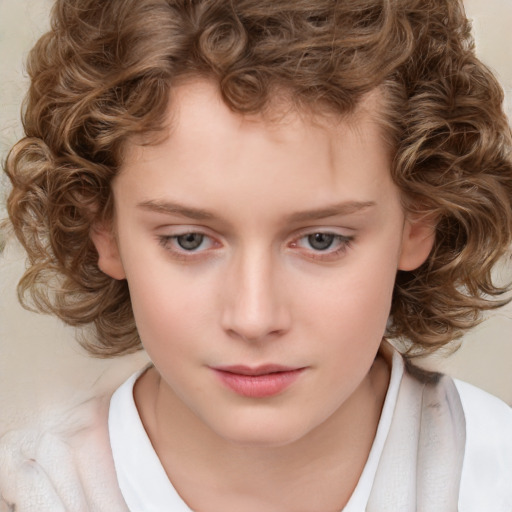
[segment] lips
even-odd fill
[[[296,368],[270,364],[256,367],[251,367],[240,365],[211,368],[224,385],[236,393],[242,396],[254,398],[263,398],[273,396],[281,393],[295,382],[306,368]]]

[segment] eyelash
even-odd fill
[[[167,251],[169,251],[175,258],[185,261],[189,261],[195,258],[204,257],[204,252],[209,249],[199,249],[203,244],[205,239],[210,241],[211,245],[221,245],[212,238],[212,237],[199,231],[189,231],[173,235],[160,235],[157,237],[160,245]],[[353,236],[348,236],[328,231],[322,231],[312,231],[302,234],[293,240],[288,246],[292,248],[300,248],[299,243],[302,240],[306,240],[310,237],[318,234],[332,236],[334,241],[324,250],[314,249],[310,249],[307,257],[314,260],[325,261],[331,261],[344,254],[350,248],[354,238]],[[201,243],[197,249],[188,250],[183,248],[176,248],[177,240],[188,235],[200,235],[202,238]],[[335,244],[339,245],[335,250],[330,248]]]
[[[164,249],[172,254],[176,258],[180,260],[186,261],[203,256],[203,251],[199,250],[205,239],[214,240],[210,236],[198,231],[189,231],[173,235],[159,235],[158,238],[159,243]],[[189,250],[182,248],[177,248],[176,245],[178,244],[177,240],[188,235],[199,235],[203,238],[200,245],[197,249]],[[215,241],[211,243],[215,246]]]
[[[333,237],[332,243],[324,250],[311,248],[308,257],[315,260],[327,261],[331,261],[344,254],[351,245],[355,237],[338,234],[328,231],[315,231],[304,234],[297,238],[290,244],[292,248],[299,247],[300,240],[306,240],[312,236],[317,235],[327,235]],[[338,245],[337,249],[331,249],[332,245]]]

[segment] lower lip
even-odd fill
[[[248,375],[240,374],[219,370],[214,370],[222,382],[229,388],[236,393],[242,396],[254,398],[261,398],[273,396],[282,392],[297,380],[304,368],[299,369],[260,375]]]

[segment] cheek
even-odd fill
[[[194,314],[197,309],[192,306],[193,296],[181,290],[175,283],[168,285],[161,275],[159,280],[148,279],[141,281],[131,278],[128,274],[128,280],[132,305],[138,328],[141,333],[150,330],[158,331],[165,326],[174,325],[178,326],[182,322]]]
[[[189,342],[197,325],[202,321],[195,316],[198,309],[189,307],[177,297],[173,296],[166,290],[161,291],[153,287],[137,286],[132,283],[130,290],[135,321],[142,345],[150,359],[155,365],[160,373],[165,375],[172,374],[179,374],[181,365],[175,362],[187,360],[191,355],[192,346]]]
[[[342,364],[349,372],[357,366],[370,364],[382,340],[389,315],[396,273],[396,257],[382,258],[382,252],[376,252],[370,257],[359,257],[324,281],[324,287],[312,284],[310,288],[311,292],[302,301],[299,317],[302,322],[310,323],[307,328],[309,332],[316,333],[325,343],[319,345],[318,350],[324,353],[331,353],[332,363],[338,365]],[[380,258],[374,255],[380,253]],[[390,252],[396,255],[397,251]]]
[[[314,308],[316,316],[324,319],[326,323],[338,323],[343,322],[369,324],[386,322],[390,308],[392,295],[396,276],[397,258],[393,257],[385,258],[372,255],[368,257],[354,254],[344,267],[322,277],[321,282],[312,282],[308,287],[308,292],[305,296],[305,312]],[[295,294],[300,294],[298,289]]]
[[[167,264],[152,263],[141,272],[139,267],[132,268],[127,265],[127,274],[133,311],[138,331],[144,346],[150,355],[153,350],[164,351],[169,349],[185,353],[188,345],[187,340],[193,338],[203,339],[205,337],[195,335],[209,325],[213,307],[212,286],[212,276],[203,275],[194,277],[190,275],[190,271],[174,268]]]
[[[197,371],[197,366],[208,363],[211,352],[211,344],[213,333],[211,300],[208,300],[209,294],[200,284],[179,274],[167,272],[163,275],[153,268],[151,277],[146,274],[143,278],[128,274],[134,317],[142,344],[149,358],[165,381],[182,400],[186,402],[188,394],[193,390],[201,395],[205,394],[205,388],[201,379],[191,379],[191,364]]]

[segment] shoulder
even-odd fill
[[[485,426],[499,429],[505,426],[512,428],[512,407],[507,404],[500,399],[488,393],[481,389],[466,382],[454,379],[465,413],[468,415],[471,422],[475,422],[473,426]],[[484,415],[483,412],[488,412],[488,415]]]
[[[462,512],[468,512],[486,510],[497,512],[512,510],[512,408],[501,400],[478,388],[462,381],[454,380],[464,412],[466,424],[466,446],[462,474],[459,505]]]
[[[106,397],[96,397],[67,409],[57,407],[48,413],[36,424],[32,423],[24,428],[6,432],[0,438],[0,510],[6,507],[18,510],[110,510],[114,512],[125,512],[126,508],[117,487],[109,445],[107,425],[108,401]]]

